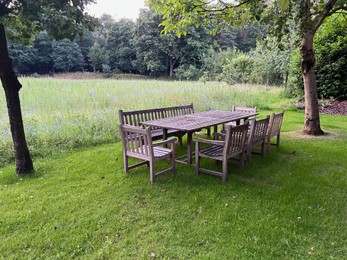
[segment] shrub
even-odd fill
[[[202,76],[202,72],[199,69],[192,65],[182,65],[175,69],[175,75],[178,80],[197,80]]]
[[[230,60],[230,62],[223,67],[223,75],[224,80],[230,84],[241,83],[248,83],[250,80],[253,69],[254,63],[254,59],[249,56],[244,54],[241,54],[236,57]]]

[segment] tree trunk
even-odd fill
[[[314,34],[311,32],[307,32],[301,42],[300,50],[301,56],[301,69],[303,77],[304,84],[305,100],[305,117],[304,128],[303,132],[310,135],[320,135],[324,134],[320,127],[319,107],[316,81],[315,68],[315,56],[313,48],[313,38]]]
[[[168,63],[169,67],[169,76],[171,79],[174,75],[174,66],[176,62],[172,57],[169,57],[169,65]]]
[[[4,26],[0,23],[0,76],[1,80],[5,93],[7,105],[12,138],[14,144],[14,148],[16,163],[16,171],[19,175],[31,173],[34,169],[26,141],[22,117],[19,95],[19,91],[22,86],[21,85],[13,69],[12,62],[9,56],[5,31]]]

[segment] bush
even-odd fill
[[[317,33],[315,41],[317,80],[317,85],[319,96],[322,98],[330,98],[330,97],[342,99],[347,99],[347,33],[346,35],[347,25],[345,18],[340,14],[338,14],[327,20],[327,21]]]
[[[285,96],[290,97],[292,97],[303,98],[304,94],[304,89],[302,76],[300,66],[300,53],[299,49],[296,49],[292,54],[289,67],[289,73],[288,86],[286,90],[285,91]]]
[[[194,66],[192,65],[182,65],[175,69],[175,75],[178,80],[197,80],[202,76],[202,72]]]
[[[248,83],[250,80],[253,69],[254,63],[254,59],[249,56],[244,54],[241,54],[236,57],[230,60],[230,62],[223,67],[223,76],[224,80],[230,84],[241,83]]]

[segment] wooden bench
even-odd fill
[[[136,126],[142,126],[141,123],[145,121],[161,119],[171,117],[182,115],[186,115],[194,113],[193,103],[189,104],[189,105],[169,107],[149,109],[144,110],[128,111],[119,110],[119,122],[122,124],[126,124]],[[163,138],[163,131],[161,128],[153,127],[152,126],[151,131],[152,140],[157,140]],[[182,146],[182,137],[185,133],[181,131],[175,130],[168,130],[168,136],[174,136],[178,137],[179,142]]]

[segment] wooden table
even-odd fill
[[[257,113],[250,113],[238,112],[215,110],[209,110],[211,111],[200,112],[187,115],[178,116],[167,118],[155,120],[145,121],[141,123],[146,126],[151,126],[158,127],[163,129],[163,139],[167,139],[167,133],[168,129],[173,129],[185,132],[187,133],[187,163],[192,164],[193,153],[192,144],[192,137],[193,133],[200,130],[200,129],[213,126],[216,132],[218,125],[230,122],[235,121],[239,124],[240,120],[249,118],[257,115]]]

